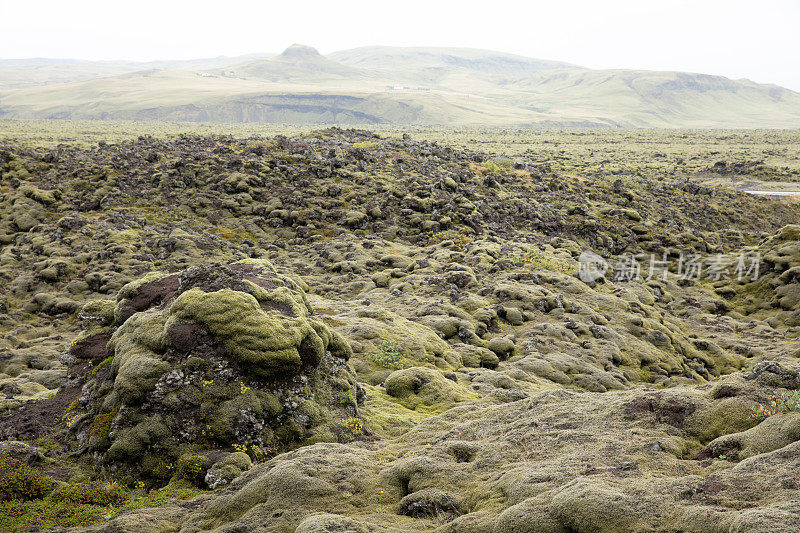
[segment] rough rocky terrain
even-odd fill
[[[790,531],[800,528],[800,406],[800,206],[708,187],[686,179],[555,175],[548,168],[407,138],[382,138],[367,132],[331,129],[295,138],[153,137],[87,148],[33,148],[0,141],[0,380],[1,403],[0,490],[5,467],[48,477],[53,485],[34,493],[4,495],[6,515],[46,507],[87,484],[113,481],[125,498],[192,487],[201,495],[117,513],[97,498],[80,500],[90,517],[60,524],[107,532],[365,531],[552,532],[637,531]],[[611,273],[582,280],[578,258],[589,250],[611,262],[668,257],[671,272],[627,280]],[[759,271],[738,281],[733,261],[722,275],[690,279],[675,271],[681,254],[705,259],[759,255]]]

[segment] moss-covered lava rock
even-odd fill
[[[357,402],[341,403],[339,397],[361,398],[347,362],[351,348],[341,336],[314,318],[301,283],[280,274],[267,261],[248,261],[225,266],[217,264],[197,266],[175,274],[151,274],[120,289],[112,326],[99,333],[92,329],[72,346],[71,358],[87,358],[85,338],[110,357],[94,366],[70,415],[76,418],[70,430],[101,464],[113,472],[135,474],[156,481],[171,478],[181,457],[218,450],[247,449],[257,453],[299,442],[336,441],[343,421],[357,416]],[[98,321],[107,320],[107,314],[86,315]],[[92,303],[89,310],[103,307]]]

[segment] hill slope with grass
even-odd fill
[[[72,75],[52,69],[39,72],[31,65],[0,66],[0,118],[112,119],[335,124],[647,127],[694,128],[800,128],[800,94],[781,87],[703,74],[624,70],[593,70],[568,64],[475,49],[370,47],[334,53],[326,57],[310,47],[295,44],[276,57],[250,59],[236,62],[228,58],[190,62],[142,64],[136,70],[129,64],[81,65]]]

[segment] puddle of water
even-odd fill
[[[756,190],[746,190],[742,192],[755,195],[778,196],[791,196],[800,195],[800,191],[778,191]]]

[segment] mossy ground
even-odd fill
[[[792,522],[792,495],[798,432],[792,413],[753,417],[774,396],[797,389],[799,319],[792,310],[797,284],[799,205],[755,198],[706,184],[712,150],[751,160],[769,139],[754,132],[728,139],[697,131],[694,146],[652,161],[644,148],[674,143],[674,132],[580,133],[569,144],[567,159],[553,157],[561,134],[537,132],[534,153],[502,136],[481,137],[467,148],[334,129],[293,137],[146,137],[83,147],[0,142],[0,328],[2,435],[35,444],[61,465],[82,470],[73,485],[110,475],[124,486],[128,503],[67,509],[50,495],[22,504],[6,503],[8,520],[20,520],[23,508],[44,525],[85,525],[113,518],[111,529],[165,531],[228,528],[315,531],[319,528],[464,531],[729,530],[779,530]],[[676,272],[647,282],[606,279],[586,284],[575,276],[580,253],[588,248],[613,261],[622,256],[761,252],[765,268],[755,283],[680,280]],[[165,501],[173,489],[194,496],[187,484],[226,487],[183,506]],[[512,159],[472,151],[483,142],[506,144]],[[232,265],[268,265],[265,276],[231,275]],[[777,162],[734,167],[761,180]],[[255,465],[250,470],[228,458],[244,451]],[[604,164],[603,139],[614,139],[614,158]],[[152,504],[162,507],[115,515],[120,508]],[[135,456],[137,468],[107,468]],[[145,495],[136,483],[170,489]],[[782,157],[792,159],[793,147],[781,147]],[[794,179],[791,164],[778,177]],[[182,412],[198,424],[176,422]]]

